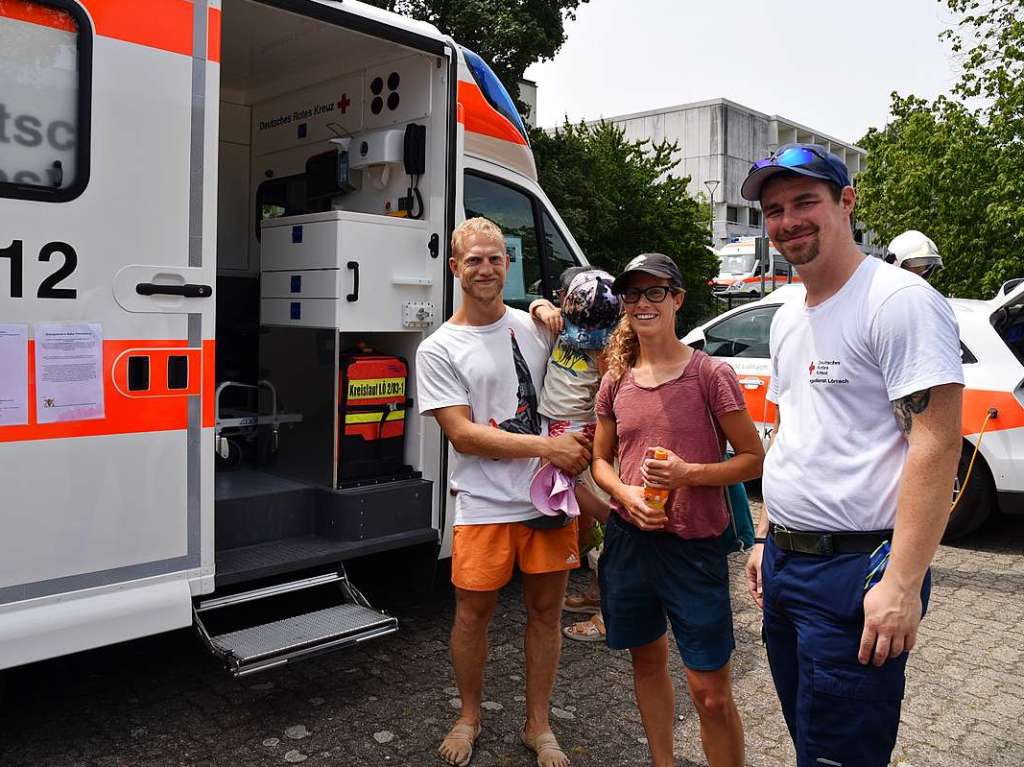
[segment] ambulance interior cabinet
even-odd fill
[[[268,219],[261,224],[261,324],[278,326],[334,328],[341,332],[394,332],[410,329],[408,307],[429,303],[434,291],[433,273],[443,273],[437,258],[438,246],[426,221],[344,211],[329,212]]]

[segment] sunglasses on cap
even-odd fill
[[[624,288],[618,293],[623,303],[634,304],[638,302],[642,295],[649,303],[660,303],[664,301],[670,293],[674,295],[682,289],[668,286],[652,286],[645,289],[633,288]]]
[[[828,163],[825,153],[816,147],[812,146],[794,146],[785,148],[780,152],[769,157],[758,160],[751,166],[751,172],[765,167],[776,166],[788,168],[802,167],[818,163]]]

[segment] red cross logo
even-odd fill
[[[812,376],[816,367],[814,363],[812,361],[809,366],[809,374]]]
[[[337,104],[337,105],[343,115],[347,112],[347,108],[351,105],[351,100],[347,97],[347,92],[342,94],[341,100]]]

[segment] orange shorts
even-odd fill
[[[573,520],[565,527],[553,529],[535,529],[520,523],[502,523],[456,526],[453,530],[452,561],[452,583],[458,588],[471,591],[497,591],[511,580],[515,564],[524,574],[537,574],[573,570],[580,566],[577,527],[577,521]]]

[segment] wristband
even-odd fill
[[[762,537],[755,537],[754,540],[754,545],[760,544],[764,544],[766,540],[766,538]]]

